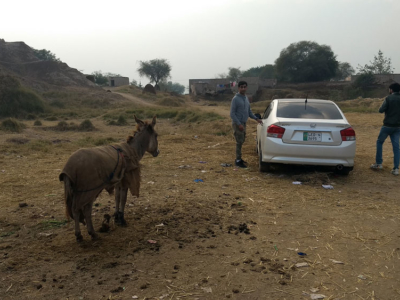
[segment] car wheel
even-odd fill
[[[343,175],[345,176],[349,175],[350,171],[354,168],[348,167],[343,167],[343,169],[341,170],[335,170],[335,173],[339,175]]]
[[[262,152],[260,148],[258,146],[257,150],[258,148],[259,162],[259,171],[262,172],[266,172],[270,171],[271,168],[269,167],[271,166],[270,163],[263,162],[262,159]]]

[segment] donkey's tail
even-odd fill
[[[73,215],[72,210],[74,206],[74,201],[76,201],[74,193],[73,183],[66,173],[61,173],[59,176],[59,180],[64,182],[64,199],[66,207],[66,216],[69,221],[70,218],[74,219]],[[80,211],[79,218],[79,222],[85,225],[86,225],[85,219],[84,215],[82,211]]]
[[[59,180],[64,182],[64,200],[66,207],[66,216],[68,220],[71,218],[73,219],[72,209],[73,201],[73,190],[72,183],[69,177],[64,173],[63,173],[59,175]]]

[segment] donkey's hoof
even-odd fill
[[[80,243],[83,241],[83,237],[80,233],[79,235],[76,235],[76,240],[79,244]]]

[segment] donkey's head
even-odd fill
[[[156,123],[156,116],[154,116],[151,123],[145,122],[139,119],[135,116],[134,117],[137,124],[137,131],[136,133],[140,134],[142,143],[146,147],[145,151],[149,152],[154,157],[158,156],[160,152],[158,148],[157,132],[153,129]]]

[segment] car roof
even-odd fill
[[[277,100],[279,102],[289,102],[300,103],[304,103],[306,99],[304,98],[288,98],[286,99],[274,99]],[[307,102],[316,103],[334,103],[334,102],[330,100],[314,99],[307,99]]]

